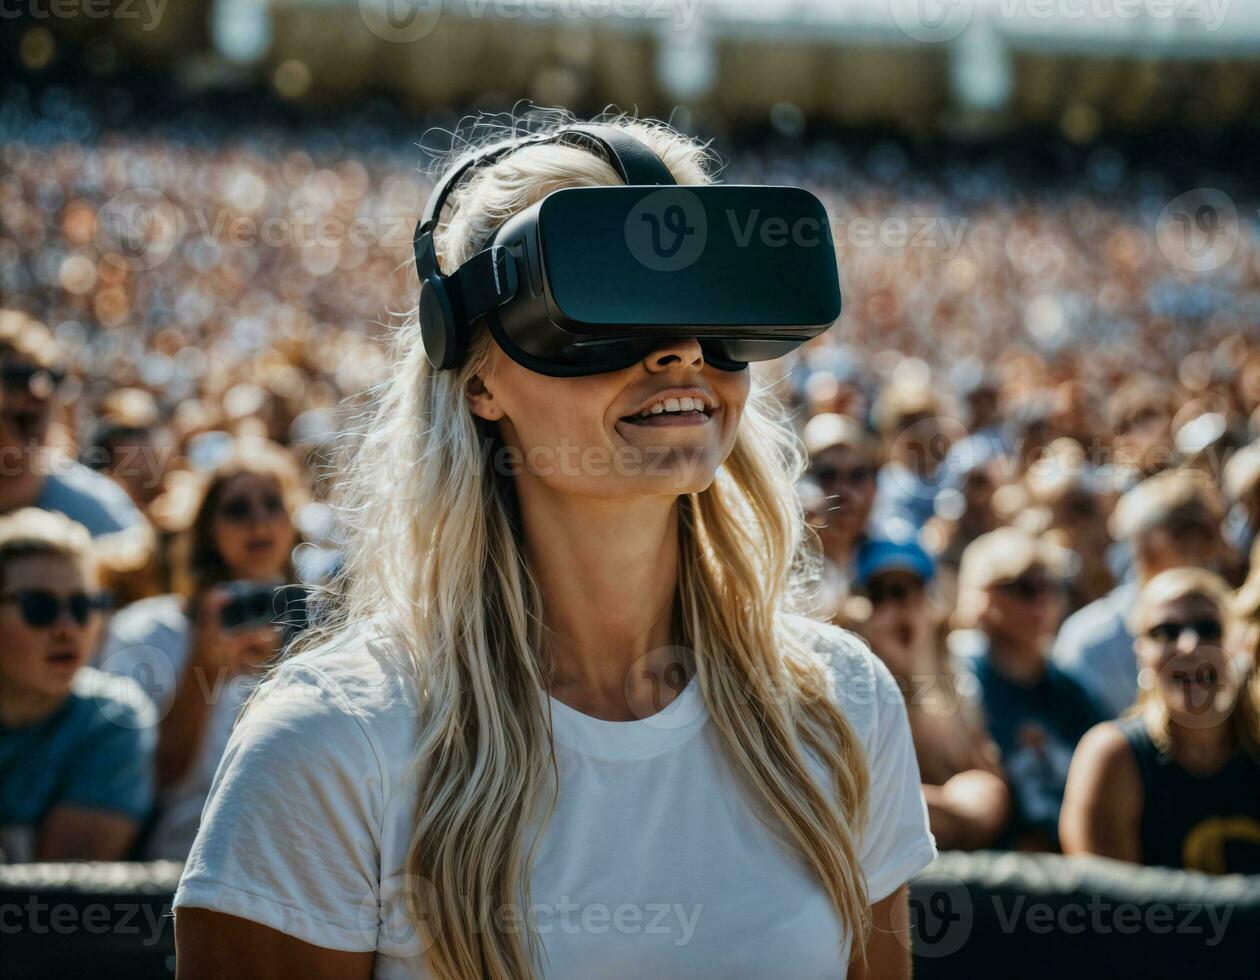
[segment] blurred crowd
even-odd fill
[[[923,167],[891,140],[850,152],[840,140],[734,147],[722,176],[730,182],[803,184],[821,195],[832,218],[846,304],[839,326],[789,359],[754,368],[791,409],[810,462],[798,492],[818,541],[815,614],[862,633],[903,686],[933,828],[941,847],[1062,850],[1216,872],[1260,872],[1260,556],[1254,545],[1260,522],[1260,252],[1244,227],[1219,264],[1165,236],[1160,221],[1176,191],[1166,175],[1101,146],[1071,178],[1029,186],[994,160]],[[117,129],[68,90],[7,94],[0,110],[0,630],[0,848],[4,861],[184,857],[231,726],[259,671],[306,621],[305,588],[325,581],[338,562],[327,466],[365,391],[388,370],[381,341],[392,315],[414,306],[410,231],[430,188],[414,145],[368,125],[252,126],[227,139],[169,120],[152,133]]]

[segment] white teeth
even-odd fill
[[[668,398],[641,411],[637,416],[645,418],[652,415],[662,414],[666,412],[674,413],[695,411],[704,412],[706,407],[704,402],[700,399],[689,397]]]

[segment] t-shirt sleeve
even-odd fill
[[[37,502],[39,507],[60,512],[84,525],[94,538],[131,529],[142,524],[144,519],[124,490],[110,478],[72,460],[60,461],[63,468],[47,477]]]
[[[152,708],[147,703],[141,712],[103,711],[101,723],[94,727],[76,750],[74,762],[57,803],[73,806],[114,811],[141,821],[147,817],[154,800],[153,758],[156,746],[156,733]]]
[[[381,833],[386,776],[368,728],[340,688],[322,672],[306,664],[285,664],[259,689],[233,733],[221,761],[173,905],[201,907],[248,919],[321,947],[362,953],[376,949]]]
[[[861,863],[866,875],[869,901],[873,904],[885,898],[935,859],[937,849],[929,828],[927,808],[922,792],[920,774],[903,697],[886,666],[873,655],[869,655],[874,674],[874,724],[868,739],[868,764],[870,779],[867,822],[862,842]]]
[[[131,678],[143,689],[163,716],[171,707],[187,657],[189,644],[188,627],[182,615],[171,616],[163,598],[146,600],[121,610],[110,619],[98,658],[99,668],[105,672]]]

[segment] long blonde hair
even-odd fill
[[[1127,623],[1131,633],[1138,637],[1153,624],[1148,623],[1152,613],[1158,606],[1191,598],[1200,598],[1212,604],[1219,613],[1228,643],[1242,625],[1235,596],[1222,578],[1211,571],[1193,567],[1180,567],[1163,571],[1146,583],[1139,592]],[[1237,746],[1260,759],[1260,673],[1249,657],[1240,684],[1237,700],[1227,722]],[[1158,684],[1152,683],[1140,685],[1137,698],[1127,715],[1142,717],[1149,733],[1162,751],[1168,751],[1171,738],[1171,720],[1166,707],[1158,694]]]
[[[469,412],[463,392],[469,379],[484,370],[493,340],[478,326],[462,368],[442,373],[430,369],[414,312],[394,336],[393,374],[375,394],[372,415],[354,449],[339,504],[348,527],[344,566],[323,606],[324,627],[303,646],[357,623],[382,622],[403,641],[417,669],[420,717],[416,750],[417,822],[406,861],[408,880],[426,884],[408,894],[408,911],[420,930],[430,970],[442,980],[520,980],[536,975],[542,956],[536,933],[504,926],[498,914],[506,902],[529,908],[529,871],[538,837],[552,810],[558,781],[550,729],[540,590],[522,546],[512,480],[495,467],[496,430]],[[804,464],[767,391],[751,396],[733,452],[708,490],[680,497],[679,627],[683,643],[694,651],[698,683],[728,758],[783,839],[811,864],[856,948],[863,948],[870,914],[856,841],[865,817],[868,775],[861,744],[835,703],[825,662],[790,631],[782,614],[795,606],[804,526],[792,487]],[[522,148],[475,173],[452,197],[450,220],[438,231],[437,246],[446,271],[466,260],[504,220],[558,188],[619,183],[607,161],[575,145],[545,144]],[[708,151],[664,125],[619,118],[600,120],[624,128],[651,147],[682,184],[710,181]],[[810,761],[822,763],[834,785],[821,786],[811,774]]]

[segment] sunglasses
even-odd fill
[[[235,524],[246,524],[258,513],[262,521],[271,520],[283,514],[285,509],[282,497],[275,493],[269,493],[256,500],[247,496],[240,496],[226,499],[220,505],[216,514],[221,518]]]
[[[1067,503],[1067,508],[1069,512],[1077,516],[1084,517],[1091,517],[1097,515],[1097,509],[1094,498],[1082,496],[1078,497],[1070,498]]]
[[[1173,520],[1166,525],[1167,532],[1173,539],[1182,542],[1193,540],[1203,542],[1211,540],[1215,536],[1216,531],[1212,523],[1206,519],[1187,517]]]
[[[62,372],[33,365],[12,363],[0,366],[0,385],[3,389],[12,393],[24,393],[43,398],[51,395],[65,380],[66,375]]]
[[[1223,625],[1220,620],[1208,617],[1184,622],[1166,621],[1155,625],[1146,630],[1145,636],[1165,646],[1175,644],[1188,632],[1193,632],[1198,641],[1219,641],[1223,635]]]
[[[875,477],[875,468],[868,465],[861,465],[845,469],[827,464],[821,464],[813,468],[813,474],[819,483],[825,486],[837,486],[843,484],[854,486],[865,485]]]
[[[888,602],[903,603],[922,594],[925,588],[921,581],[917,580],[913,582],[896,582],[888,584],[873,583],[866,588],[866,595],[873,606],[879,606]]]
[[[79,626],[85,626],[93,614],[110,607],[110,603],[106,595],[75,592],[65,598],[49,590],[31,589],[0,595],[0,603],[12,603],[16,604],[26,624],[32,627],[48,627],[58,622],[64,609]]]
[[[1060,587],[1058,583],[1050,579],[1039,577],[1023,576],[1012,581],[999,584],[996,588],[1023,601],[1032,601],[1045,596],[1057,593]]]

